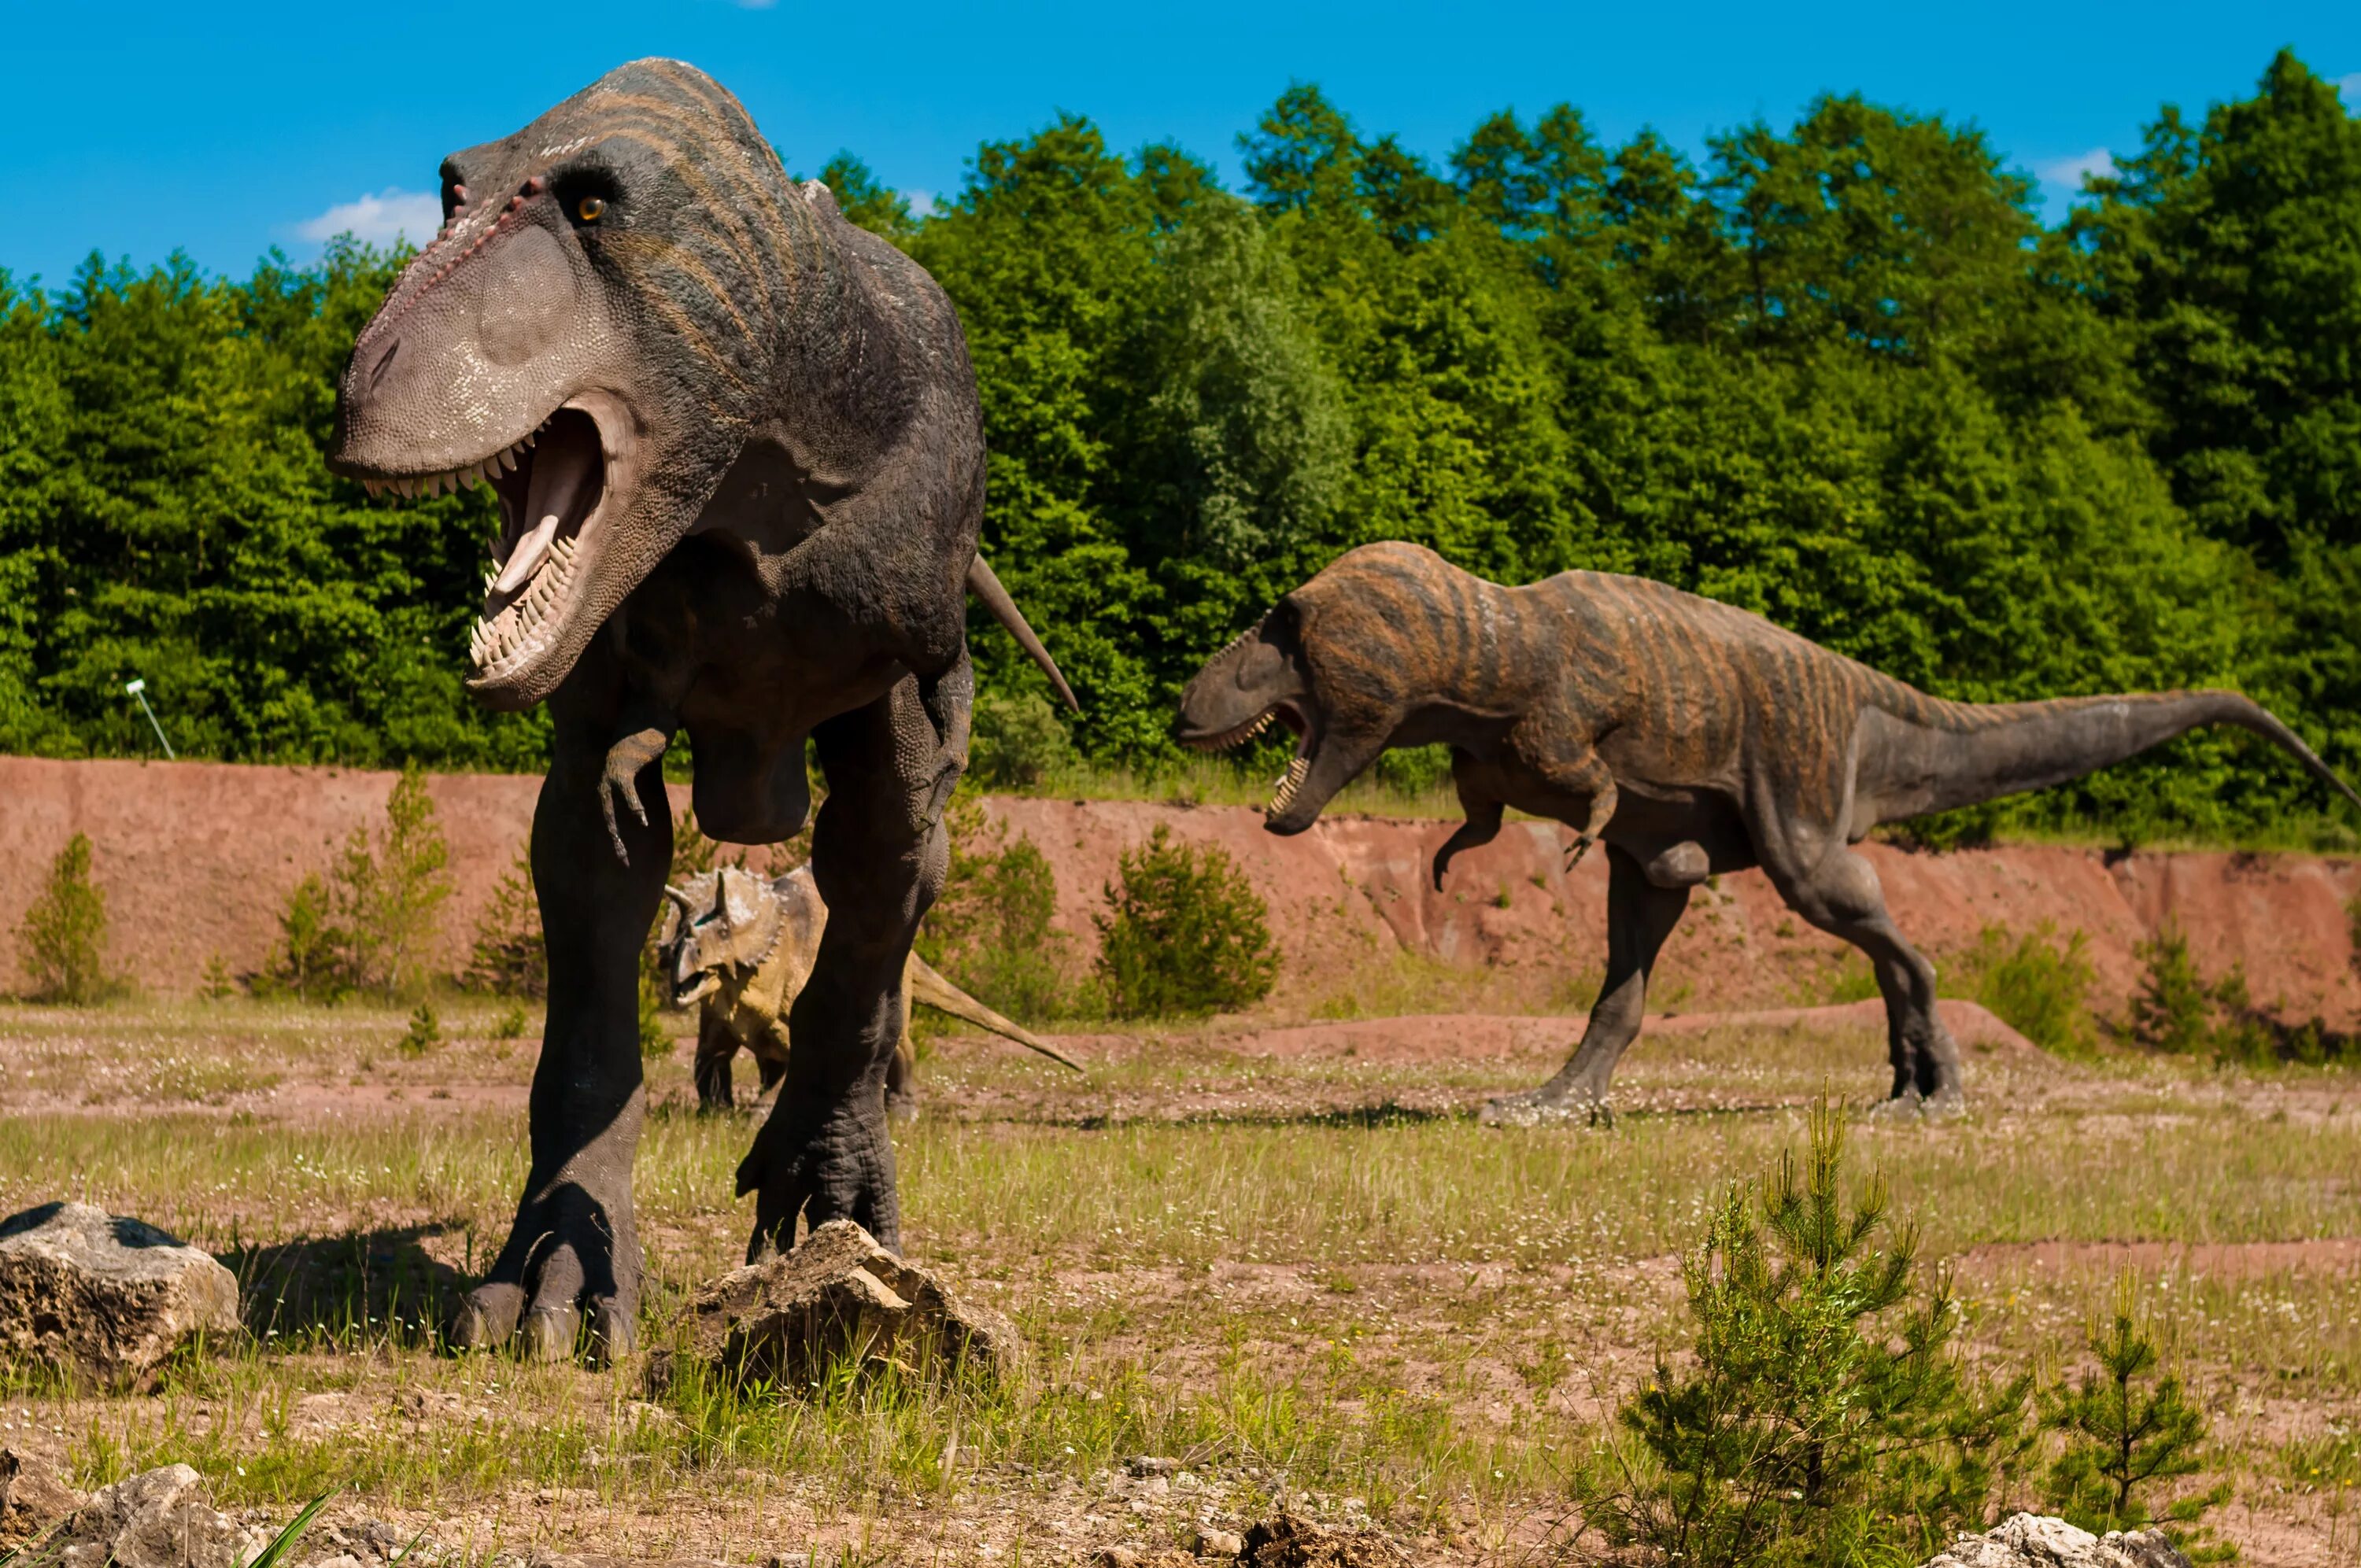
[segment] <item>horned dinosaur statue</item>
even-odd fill
[[[770,880],[738,867],[725,866],[664,889],[668,906],[659,936],[658,959],[677,1008],[700,1003],[700,1028],[694,1076],[702,1107],[718,1110],[732,1105],[731,1065],[741,1047],[755,1058],[763,1092],[774,1087],[785,1071],[789,1055],[787,1013],[811,971],[829,915],[807,865]],[[915,1064],[908,1035],[909,1003],[925,1004],[1012,1040],[1080,1073],[1082,1065],[957,988],[913,951],[906,962],[901,1036],[886,1074],[884,1091],[889,1112],[913,1104]]]
[[[758,1194],[749,1256],[793,1240],[797,1222],[852,1218],[890,1247],[899,1237],[895,1171],[881,1088],[900,1034],[906,956],[946,871],[942,810],[966,762],[972,690],[963,595],[972,591],[1047,673],[1055,667],[975,550],[986,473],[974,376],[952,304],[922,268],[843,218],[824,186],[795,182],[739,102],[704,73],[673,60],[624,64],[508,137],[452,154],[441,168],[445,227],[403,270],[357,341],[338,389],[332,468],[406,496],[489,481],[503,523],[470,652],[469,689],[497,710],[549,702],[555,734],[531,840],[549,955],[551,1004],[530,1100],[531,1168],[508,1241],[450,1327],[462,1347],[520,1340],[535,1355],[611,1354],[631,1344],[642,1277],[631,1179],[645,1104],[634,1026],[637,963],[670,863],[671,822],[656,762],[678,729],[692,740],[696,817],[717,839],[763,844],[795,835],[809,811],[807,737],[829,785],[815,824],[811,874],[833,914],[791,1013],[787,1084],[738,1171],[738,1190]]]
[[[2268,738],[2356,805],[2361,798],[2273,715],[2235,692],[2193,691],[1982,706],[1938,700],[1740,609],[1640,578],[1573,571],[1522,588],[1490,584],[1416,546],[1391,542],[1353,550],[1282,598],[1260,623],[1212,658],[1184,691],[1174,735],[1204,751],[1242,743],[1276,719],[1300,738],[1267,813],[1266,828],[1283,836],[1305,830],[1336,793],[1389,747],[1447,743],[1465,820],[1433,857],[1436,887],[1456,852],[1492,839],[1509,806],[1575,828],[1574,858],[1603,839],[1609,862],[1608,965],[1600,994],[1572,1060],[1543,1087],[1488,1104],[1487,1120],[1519,1122],[1604,1110],[1611,1072],[1640,1030],[1648,975],[1696,886],[1711,875],[1761,866],[1791,909],[1869,956],[1885,1004],[1894,1100],[1956,1103],[1962,1092],[1959,1055],[1936,1010],[1935,970],[1894,926],[1871,863],[1850,850],[1878,824],[2069,781],[2206,724],[2231,723]]]

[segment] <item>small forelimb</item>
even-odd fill
[[[630,732],[610,745],[604,762],[600,792],[601,811],[619,861],[629,865],[629,857],[616,807],[620,805],[642,828],[650,822],[638,788],[638,779],[649,765],[659,761],[668,747],[672,728],[653,725]]]

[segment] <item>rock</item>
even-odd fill
[[[66,1201],[28,1210],[0,1223],[0,1354],[38,1358],[60,1369],[110,1380],[146,1373],[199,1333],[230,1334],[240,1327],[236,1277],[211,1255],[136,1219],[116,1217],[93,1205]]]
[[[36,1456],[21,1454],[13,1449],[0,1447],[0,1543],[24,1540],[46,1530],[84,1505],[84,1496],[65,1485],[47,1464]]]
[[[1244,1537],[1235,1532],[1202,1526],[1196,1532],[1193,1543],[1194,1553],[1200,1558],[1234,1559],[1240,1557],[1245,1550]]]
[[[236,1568],[257,1555],[270,1540],[272,1533],[245,1526],[206,1506],[202,1477],[188,1464],[176,1464],[143,1473],[101,1489],[28,1557],[33,1563],[66,1568]]]
[[[1244,1534],[1238,1559],[1243,1568],[1385,1568],[1394,1558],[1378,1538],[1336,1532],[1284,1511],[1272,1519],[1253,1525]]]
[[[726,1375],[801,1382],[832,1361],[852,1357],[933,1376],[961,1366],[996,1376],[1013,1368],[1019,1351],[1015,1328],[996,1311],[964,1301],[925,1270],[898,1258],[851,1221],[834,1221],[816,1228],[793,1250],[724,1276],[698,1289],[687,1312],[694,1354]],[[652,1365],[652,1385],[664,1375]]]
[[[1141,1455],[1133,1457],[1126,1462],[1127,1472],[1135,1477],[1170,1476],[1180,1469],[1179,1461],[1167,1457]]]
[[[1922,1568],[2191,1568],[2190,1560],[2160,1534],[2147,1532],[2112,1532],[2098,1538],[2057,1518],[2017,1513],[1986,1534],[1963,1536]]]

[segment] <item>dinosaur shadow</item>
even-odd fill
[[[422,1243],[459,1228],[445,1223],[302,1238],[274,1245],[236,1248],[222,1255],[221,1261],[238,1277],[243,1322],[257,1342],[271,1348],[350,1347],[381,1342],[438,1345],[451,1310],[469,1286],[466,1274],[429,1255]]]

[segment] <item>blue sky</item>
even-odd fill
[[[1063,108],[1093,115],[1120,149],[1170,137],[1236,175],[1233,138],[1293,80],[1317,81],[1370,134],[1391,131],[1439,160],[1483,114],[1574,102],[1611,141],[1649,124],[1695,153],[1708,134],[1761,116],[1784,125],[1818,91],[1858,89],[1878,101],[1976,121],[2012,162],[2040,176],[2054,214],[2085,167],[2129,146],[2164,101],[2190,109],[2248,92],[2276,47],[2290,43],[2361,112],[2361,4],[1854,5],[983,5],[667,0],[659,4],[380,1],[289,7],[130,4],[84,9],[50,3],[12,8],[0,34],[0,269],[57,286],[92,248],[145,265],[182,248],[205,269],[242,273],[273,244],[305,260],[339,226],[383,239],[402,225],[431,226],[435,170],[445,151],[508,132],[618,61],[650,53],[688,59],[734,88],[798,172],[849,147],[906,192],[953,193],[979,141],[1024,135]]]

